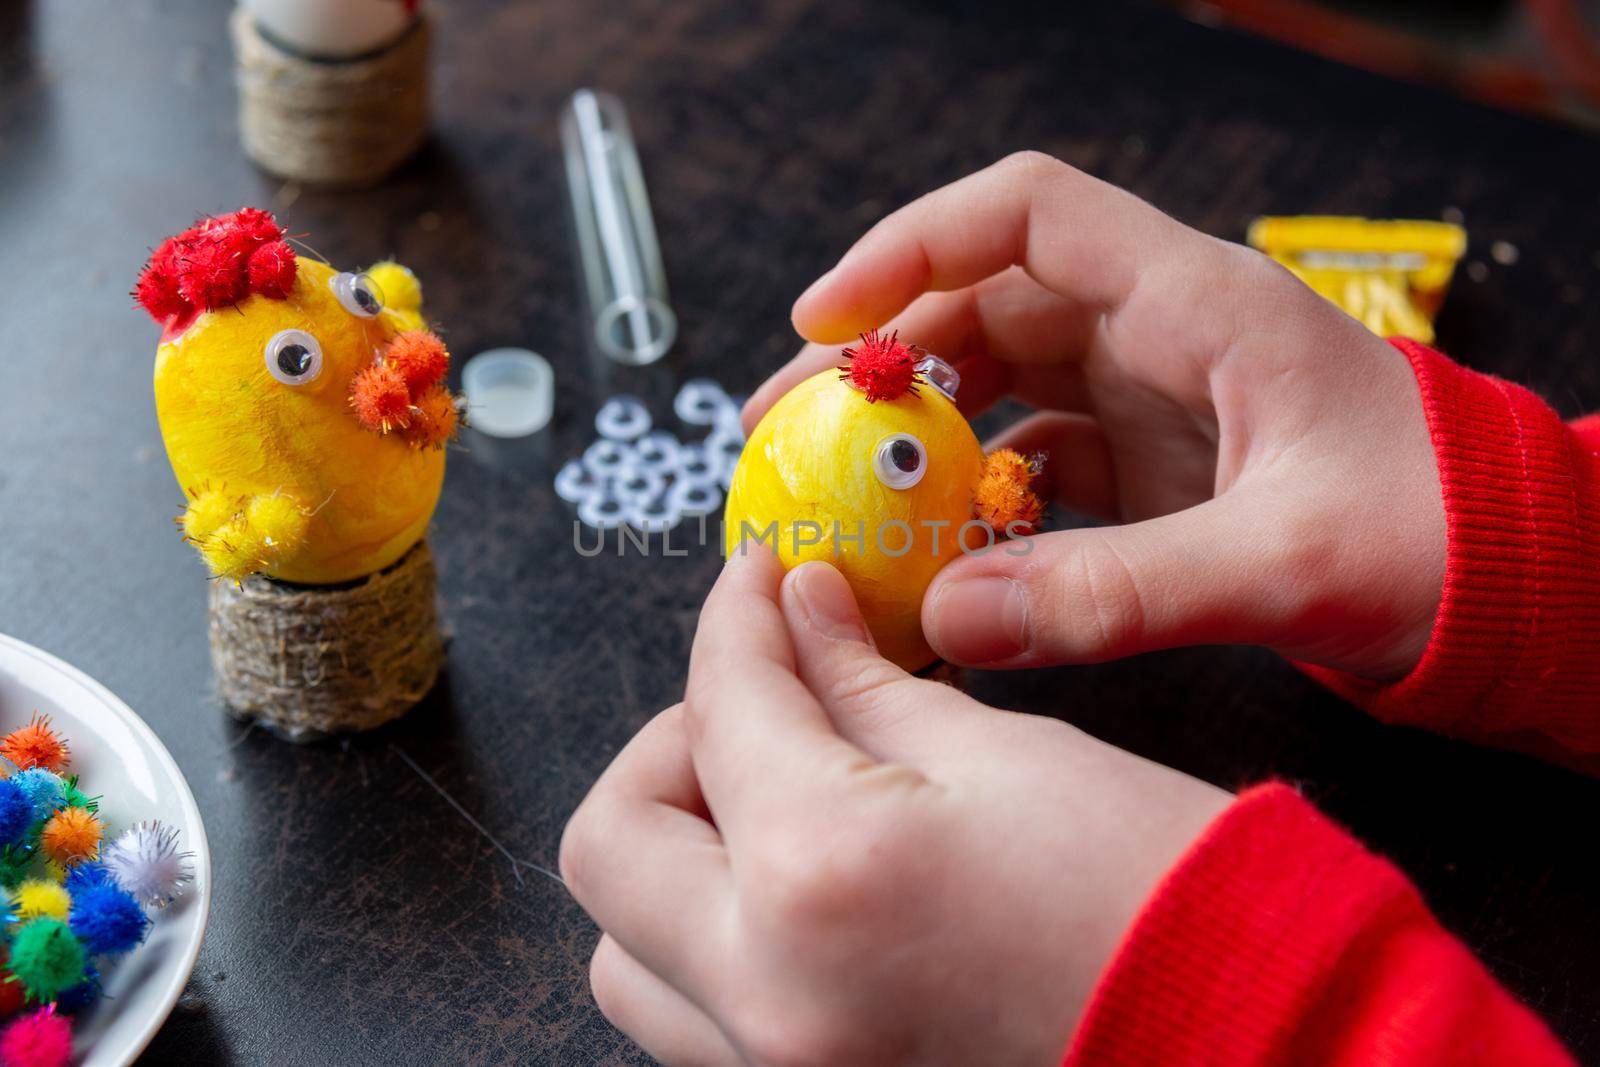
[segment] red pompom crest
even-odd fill
[[[886,337],[876,330],[862,334],[862,343],[856,347],[843,349],[843,356],[849,361],[848,365],[840,368],[842,380],[864,393],[868,401],[893,400],[909,393],[915,395],[918,372],[915,366],[922,352],[914,346],[900,343],[897,331]]]

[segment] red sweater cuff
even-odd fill
[[[1394,340],[1415,371],[1437,458],[1447,521],[1447,564],[1442,598],[1429,646],[1411,675],[1387,686],[1330,670],[1310,667],[1311,674],[1382,719],[1567,756],[1587,766],[1600,752],[1600,498],[1600,441],[1567,425],[1539,397],[1516,385],[1465,369],[1422,344]]]
[[[1209,1064],[1254,1065],[1456,1064],[1568,1064],[1568,1058],[1541,1023],[1502,991],[1463,947],[1437,926],[1403,875],[1330,823],[1289,788],[1275,783],[1247,791],[1210,826],[1149,899],[1101,978],[1064,1061],[1066,1067]]]

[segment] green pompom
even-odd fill
[[[73,934],[67,924],[54,919],[40,917],[27,922],[18,929],[10,950],[9,968],[30,999],[42,1003],[52,1001],[61,993],[81,983],[84,977],[86,955],[83,946]]]
[[[13,890],[29,876],[29,867],[32,856],[31,849],[26,847],[20,848],[5,846],[0,852],[0,887]]]

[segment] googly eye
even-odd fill
[[[650,431],[651,421],[648,410],[640,400],[631,396],[616,396],[607,400],[599,409],[595,418],[596,431],[603,437],[620,441],[631,441]]]
[[[684,481],[707,485],[715,485],[720,473],[720,464],[707,450],[702,442],[684,444],[670,472],[676,477]]]
[[[714,511],[722,503],[722,492],[716,486],[686,481],[674,482],[668,493],[668,504],[682,516],[693,517],[708,514]]]
[[[302,386],[315,380],[321,373],[323,362],[322,348],[316,338],[306,331],[295,329],[287,329],[274,334],[267,342],[264,353],[266,367],[275,379],[289,386]]]
[[[640,504],[660,497],[665,487],[665,480],[660,474],[635,467],[620,474],[616,480],[615,489],[616,495],[627,504]]]
[[[600,478],[613,478],[632,465],[635,457],[633,449],[626,444],[602,438],[593,442],[583,454],[582,462],[593,474]]]
[[[668,473],[677,460],[682,447],[678,439],[667,431],[656,431],[646,435],[635,442],[636,464],[640,469],[660,473]]]
[[[896,490],[907,490],[918,484],[926,473],[927,459],[925,447],[917,438],[908,434],[893,434],[881,440],[875,448],[872,461],[873,473],[888,488]]]
[[[674,398],[674,410],[679,419],[688,425],[707,426],[714,425],[720,412],[731,405],[727,395],[720,385],[709,379],[694,379],[684,384]]]
[[[347,312],[358,317],[371,319],[377,317],[383,309],[383,295],[376,282],[364,273],[342,272],[331,278],[329,284],[340,304]]]
[[[575,459],[566,463],[558,472],[554,480],[554,490],[561,499],[576,504],[598,495],[604,487],[601,479],[588,469],[581,460]]]
[[[600,495],[580,502],[578,506],[578,519],[589,527],[599,530],[611,530],[623,525],[627,517],[627,506],[619,499],[613,496]]]

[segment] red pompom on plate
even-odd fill
[[[862,342],[859,346],[844,349],[843,354],[850,364],[841,368],[841,378],[865,394],[868,401],[893,400],[908,393],[915,395],[918,371],[915,367],[921,351],[913,346],[899,342],[897,332],[886,337],[874,330],[862,335]]]

